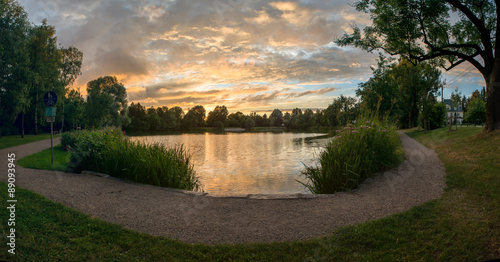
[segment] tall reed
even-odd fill
[[[78,131],[68,134],[66,140],[66,145],[70,153],[70,166],[77,171],[84,170],[95,171],[130,180],[142,183],[165,187],[169,187],[188,190],[200,190],[200,184],[195,172],[189,156],[183,146],[170,148],[160,143],[150,144],[131,141],[123,136],[119,130],[93,130],[91,131]]]
[[[334,138],[320,154],[319,158],[316,164],[312,166],[306,166],[302,172],[308,180],[306,183],[300,182],[313,193],[318,194],[329,194],[341,191],[349,190],[355,188],[367,178],[378,172],[385,170],[402,161],[402,153],[397,149],[401,146],[399,137],[395,131],[395,127],[386,122],[371,120],[358,119],[357,124],[355,125],[350,124],[337,132]]]

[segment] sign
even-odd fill
[[[57,95],[56,93],[52,91],[49,91],[45,93],[44,98],[44,102],[47,107],[53,107],[57,102]]]
[[[56,116],[56,107],[46,107],[46,116],[48,117],[52,117]]]

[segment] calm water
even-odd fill
[[[323,135],[312,133],[231,133],[221,134],[206,133],[202,134],[189,134],[157,136],[132,137],[133,140],[140,140],[148,142],[161,142],[171,146],[183,144],[192,156],[194,167],[199,177],[205,192],[212,194],[230,195],[235,194],[301,193],[308,193],[304,186],[297,182],[296,179],[305,182],[305,178],[301,174],[305,164],[313,164],[312,160],[328,142],[327,138],[310,140],[305,138]]]

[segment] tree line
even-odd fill
[[[58,119],[64,127],[69,125],[65,122],[66,108],[65,96],[69,91],[70,87],[81,72],[83,54],[76,47],[58,47],[55,28],[47,24],[45,19],[41,25],[33,25],[28,21],[28,17],[22,6],[12,0],[3,0],[0,4],[0,113],[0,135],[5,134],[20,133],[23,137],[25,132],[40,133],[39,128],[45,126],[45,107],[42,99],[45,92],[52,89],[63,103],[58,103],[57,109]]]

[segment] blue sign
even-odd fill
[[[56,93],[52,91],[49,91],[45,93],[44,98],[44,102],[47,107],[53,107],[57,102],[57,95]]]

